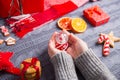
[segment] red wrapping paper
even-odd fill
[[[96,6],[91,7],[84,10],[83,13],[84,15],[89,21],[93,26],[99,26],[108,22],[110,18],[110,17],[106,12],[105,14],[105,10],[104,12],[100,7],[96,5]]]
[[[0,18],[5,18],[9,17],[9,14],[11,16],[15,16],[20,15],[20,9],[18,1],[20,0],[18,0],[13,0],[14,2],[13,7],[12,5],[12,0],[6,0],[0,0],[0,7],[1,9],[0,14]],[[37,12],[41,12],[42,9],[41,5],[41,1],[44,1],[42,0],[21,0],[22,1],[22,5],[23,11],[24,14]]]
[[[38,66],[36,66],[36,64],[38,60],[37,58],[32,58],[31,62],[26,62],[26,61],[24,61],[22,63],[24,66],[22,70],[22,73],[21,72],[22,80],[26,80],[26,79],[24,79],[25,74],[28,68],[32,66],[32,68],[34,68],[36,70],[36,80],[39,80],[40,76],[41,73],[39,72],[39,67]],[[27,80],[28,80],[28,79]]]
[[[6,18],[10,16],[8,15],[13,16],[20,15],[21,13],[20,8],[20,4],[21,4],[23,12],[23,14],[33,13],[37,12],[41,12],[45,11],[49,9],[53,6],[56,5],[60,5],[65,3],[69,1],[70,1],[75,4],[75,5],[79,7],[85,3],[89,1],[88,0],[0,0],[0,9],[1,7],[0,16],[2,18]],[[12,2],[13,1],[13,5]],[[20,1],[22,2],[19,2]]]

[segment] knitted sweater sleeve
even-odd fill
[[[51,60],[53,64],[55,71],[56,80],[78,80],[75,70],[75,68],[73,60],[71,56],[65,52],[63,52],[65,51],[61,52],[52,57]]]
[[[93,49],[90,49],[80,55],[79,57],[74,60],[76,65],[81,72],[85,79],[88,80],[118,80],[116,78],[109,70],[100,59],[96,56],[92,50]]]

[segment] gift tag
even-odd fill
[[[61,32],[57,34],[55,40],[56,38],[56,48],[60,50],[66,50],[68,46],[68,35],[66,33],[62,32]]]

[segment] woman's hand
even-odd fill
[[[67,53],[71,55],[74,59],[76,58],[82,53],[88,49],[88,47],[86,43],[85,42],[74,35],[73,34],[66,31],[65,31],[67,35],[68,33],[69,39],[68,40],[69,46],[66,51],[67,51]]]
[[[82,40],[77,37],[71,33],[70,33],[67,31],[63,30],[63,32],[65,32],[68,36],[68,43],[69,45],[66,51],[67,51],[67,53],[71,55],[74,59],[78,57],[81,53],[87,50],[88,48],[87,44]],[[54,56],[55,54],[61,52],[61,50],[60,50],[55,47],[56,46],[55,42],[56,44],[55,38],[58,33],[56,32],[55,31],[49,41],[48,46],[48,53],[50,57]]]
[[[59,34],[56,32],[55,31],[49,41],[48,46],[48,53],[50,57],[54,56],[55,54],[61,52],[61,51],[56,48],[55,45],[56,41],[55,40],[56,34]]]

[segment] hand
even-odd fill
[[[59,34],[57,32],[53,33],[53,34],[49,41],[48,46],[48,53],[50,57],[54,56],[55,54],[61,52],[61,51],[56,48],[55,45],[56,42],[55,39],[56,34]]]
[[[88,47],[86,43],[82,40],[77,37],[71,33],[69,33],[66,31],[65,31],[69,36],[69,41],[68,39],[69,46],[67,50],[66,50],[68,54],[69,54],[75,59],[82,53],[88,49]]]

